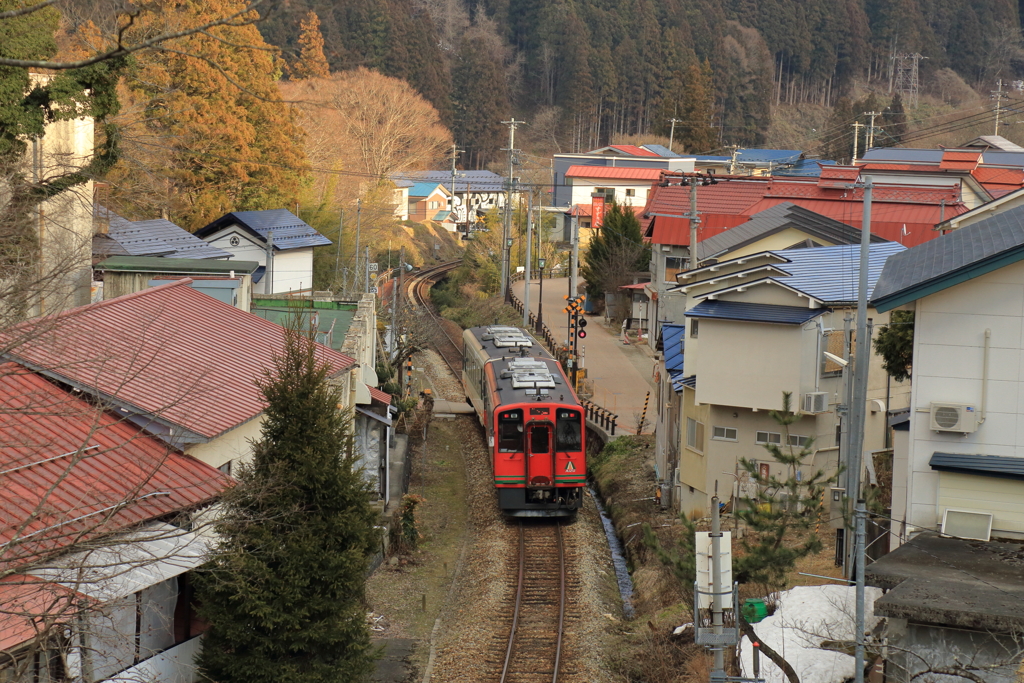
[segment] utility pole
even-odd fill
[[[875,118],[883,114],[880,112],[870,111],[872,112],[864,112],[864,115],[869,117],[870,122],[868,126],[868,135],[866,145],[866,151],[874,147]]]
[[[853,155],[851,163],[855,164],[857,160],[858,150],[859,128],[863,126],[859,121],[855,121],[853,125],[855,133],[854,132],[853,151]]]
[[[355,262],[353,272],[353,285],[352,289],[356,290],[358,286],[357,284],[360,272],[359,268],[360,246],[361,211],[361,210],[361,198],[357,200],[357,220],[355,244],[354,254],[355,258]]]
[[[344,210],[340,209],[339,228],[337,239],[336,261],[334,283],[336,287],[338,283],[342,250],[342,245]],[[342,291],[344,288],[344,284],[342,281]]]
[[[689,265],[691,270],[697,269],[698,265],[696,244],[697,246],[697,231],[699,220],[697,209],[697,178],[691,178],[690,183],[690,203],[689,226],[690,230],[689,259]]]
[[[856,584],[855,593],[856,597],[855,618],[855,683],[864,683],[865,653],[865,572],[866,557],[865,548],[865,523],[867,514],[864,499],[858,499],[854,513],[855,519],[855,544]]]
[[[364,267],[364,280],[362,292],[367,293],[369,292],[370,274],[370,267],[369,258],[370,246],[365,246]]]
[[[724,148],[730,151],[730,160],[729,175],[736,175],[738,153],[740,149],[738,145],[731,145]]]
[[[502,246],[501,293],[502,297],[507,299],[509,294],[510,276],[510,248],[508,243],[511,235],[512,215],[512,201],[514,164],[516,163],[514,138],[517,127],[526,123],[522,121],[517,121],[514,117],[508,121],[501,122],[509,127],[509,146],[506,150],[508,154],[508,172],[506,192],[506,201],[504,214]]]
[[[529,328],[530,302],[532,245],[533,228],[532,211],[532,190],[528,196],[528,204],[529,208],[528,212],[526,248],[524,274],[523,319],[523,328]]]
[[[1002,81],[1000,78],[997,82],[997,90],[991,92],[993,98],[996,102],[995,109],[995,126],[994,135],[999,135],[1000,120],[1001,114],[1001,103],[1005,95],[1005,94],[1002,88]]]
[[[457,174],[456,165],[458,154],[466,150],[459,150],[456,144],[453,144],[452,149],[452,165],[451,169],[452,173],[451,178],[451,192],[449,200],[449,209],[451,213],[455,213],[456,178]]]
[[[712,564],[711,568],[712,576],[712,619],[713,633],[720,638],[723,632],[723,616],[721,570],[721,541],[722,535],[720,522],[719,499],[717,495],[717,480],[716,482],[716,493],[713,497],[711,514],[712,520],[711,540]],[[724,647],[719,644],[713,649],[714,665],[714,672],[724,672]]]
[[[674,130],[676,122],[682,122],[682,120],[674,118],[671,118],[669,121],[671,125],[670,132],[670,143],[669,147],[670,151],[672,151],[674,140]]]
[[[572,245],[570,271],[570,298],[577,296],[579,283],[579,236],[578,217],[574,215],[570,220]]]

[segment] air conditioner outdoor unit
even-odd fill
[[[823,413],[828,411],[828,392],[811,392],[803,394],[803,412],[812,414],[819,413]]]
[[[986,542],[990,540],[993,518],[992,514],[967,510],[947,509],[943,512],[942,533],[960,538],[981,540]]]
[[[944,403],[932,402],[930,412],[930,430],[963,433],[974,433],[977,429],[977,411],[973,405],[954,403]]]

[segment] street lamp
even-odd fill
[[[538,258],[538,267],[540,275],[539,282],[540,285],[539,290],[538,311],[538,315],[536,323],[536,330],[537,334],[542,334],[543,324],[543,273],[546,263],[546,258]]]

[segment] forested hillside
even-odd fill
[[[921,53],[921,89],[947,89],[950,78],[987,91],[997,78],[1017,78],[1024,69],[1019,8],[1014,0],[506,0],[484,0],[471,8],[465,0],[294,0],[262,22],[263,35],[292,61],[299,50],[300,23],[310,9],[319,14],[327,57],[333,70],[367,66],[406,80],[436,107],[464,150],[466,166],[481,166],[497,158],[506,137],[499,118],[526,116],[532,125],[529,134],[567,152],[603,145],[614,136],[653,133],[668,134],[669,119],[676,118],[676,139],[689,152],[706,152],[725,144],[755,145],[764,143],[773,105],[806,103],[833,106],[859,83],[887,94],[896,53]]]

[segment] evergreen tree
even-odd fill
[[[839,99],[826,122],[822,137],[822,158],[830,159],[842,164],[848,163],[852,156],[854,133],[852,125],[856,119],[853,106],[850,100],[844,97]]]
[[[456,141],[465,150],[466,168],[484,168],[487,163],[497,158],[505,138],[505,130],[501,122],[508,114],[510,107],[507,94],[505,79],[499,64],[495,62],[484,39],[473,38],[464,42],[459,51],[459,59],[453,71],[454,126],[453,133]]]
[[[885,132],[882,136],[881,142],[876,135],[876,143],[880,146],[894,146],[899,145],[902,141],[903,137],[907,132],[907,117],[903,102],[900,94],[896,93],[893,97],[890,105],[886,108],[884,119]]]
[[[299,41],[301,48],[299,60],[292,68],[293,77],[299,79],[329,77],[329,66],[323,51],[324,41],[320,28],[320,21],[318,16],[314,11],[310,10],[300,26],[301,30]]]
[[[634,273],[648,270],[651,252],[650,245],[643,240],[639,221],[632,210],[612,202],[607,207],[600,229],[590,242],[582,259],[580,272],[587,284],[587,291],[590,296],[601,298],[607,292],[617,292],[619,286],[631,283]]]
[[[804,417],[791,409],[791,392],[783,392],[782,410],[768,412],[780,429],[781,443],[764,445],[774,463],[775,473],[763,474],[758,461],[741,458],[740,465],[756,486],[755,495],[741,498],[741,508],[734,514],[747,525],[752,533],[745,534],[741,541],[744,553],[734,561],[737,578],[741,583],[758,583],[771,593],[786,588],[786,577],[799,559],[820,551],[823,546],[815,530],[821,509],[823,491],[837,480],[838,474],[828,478],[821,469],[805,476],[801,469],[814,455],[813,438],[802,438],[799,444],[791,437],[789,428]]]
[[[883,358],[882,368],[896,381],[904,381],[911,378],[913,355],[914,325],[915,315],[914,311],[896,310],[891,313],[889,324],[880,327],[873,344],[875,352]]]
[[[297,323],[286,331],[284,349],[258,383],[267,402],[260,440],[255,444],[252,463],[241,467],[238,484],[224,495],[223,516],[217,527],[221,541],[211,561],[198,577],[199,612],[210,624],[197,662],[206,677],[219,683],[345,683],[363,680],[374,664],[363,601],[368,554],[373,546],[375,514],[368,504],[368,490],[354,459],[350,415],[339,410],[342,400],[339,387],[331,381],[332,369],[322,358],[312,332],[299,332]]]

